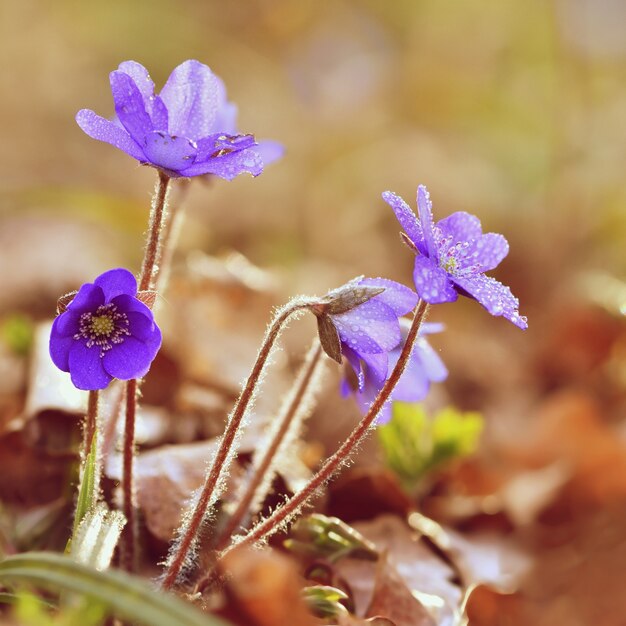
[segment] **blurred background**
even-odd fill
[[[530,328],[524,333],[467,300],[435,309],[430,319],[447,323],[449,331],[432,340],[448,365],[451,378],[431,402],[482,411],[487,420],[484,456],[495,479],[565,463],[568,471],[548,512],[529,521],[528,549],[539,553],[552,548],[524,596],[535,623],[602,624],[610,624],[608,604],[614,601],[626,552],[626,429],[624,418],[626,375],[625,295],[626,163],[626,4],[617,0],[471,0],[461,3],[450,0],[298,0],[101,2],[11,0],[0,3],[0,116],[3,121],[0,157],[0,321],[11,326],[11,349],[3,346],[1,397],[7,399],[26,384],[9,356],[21,321],[51,318],[57,297],[114,265],[138,268],[155,173],[114,148],[87,138],[73,120],[78,109],[89,108],[108,118],[114,113],[107,76],[122,60],[133,59],[147,66],[159,90],[174,66],[191,57],[206,63],[225,81],[230,99],[238,104],[240,130],[284,143],[287,155],[258,177],[190,184],[174,279],[233,249],[278,277],[272,303],[298,293],[322,293],[359,274],[388,277],[411,284],[411,254],[399,243],[397,222],[379,194],[390,188],[413,205],[418,182],[429,186],[436,219],[460,209],[479,215],[485,230],[504,233],[512,252],[494,274],[519,297]],[[256,337],[269,319],[269,305],[256,311]],[[175,293],[163,312],[176,329]],[[292,348],[302,351],[302,341],[296,336]]]

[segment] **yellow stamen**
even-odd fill
[[[114,328],[114,324],[110,317],[106,315],[100,316],[94,316],[91,321],[91,328],[92,332],[96,335],[103,336],[108,336],[113,332]]]

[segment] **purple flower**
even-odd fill
[[[256,176],[262,172],[264,164],[276,159],[282,154],[282,148],[274,142],[257,143],[252,135],[239,134],[236,129],[236,106],[227,101],[224,84],[205,64],[189,59],[174,69],[160,93],[154,94],[154,85],[146,69],[136,61],[125,61],[109,76],[117,117],[110,121],[85,108],[77,113],[76,120],[82,130],[92,138],[112,144],[143,164],[155,167],[172,177],[191,177],[210,174],[229,180],[246,171]]]
[[[377,424],[387,423],[392,417],[391,401],[418,402],[425,398],[432,382],[441,382],[447,378],[447,369],[437,354],[423,336],[443,330],[442,324],[422,323],[416,342],[403,374],[377,417]],[[356,380],[345,378],[342,383],[342,392],[344,396],[354,393],[358,404],[362,412],[366,414],[398,360],[407,335],[409,323],[405,320],[401,320],[403,339],[391,352],[382,354],[361,354],[360,358],[348,349],[346,355],[356,374]]]
[[[509,288],[483,273],[496,267],[509,252],[508,242],[502,235],[493,233],[483,234],[479,218],[465,212],[456,212],[435,224],[432,215],[432,207],[426,187],[420,184],[417,191],[418,219],[410,208],[400,197],[389,191],[383,193],[383,199],[391,206],[406,234],[409,243],[416,253],[414,272],[414,281],[418,295],[425,301],[432,304],[455,301],[459,294],[475,299],[494,316],[503,316],[521,329],[527,328],[527,320],[519,314],[519,301],[511,292]]]
[[[151,310],[137,298],[137,283],[132,273],[125,269],[120,268],[108,271],[96,278],[93,283],[87,283],[82,286],[64,312],[57,316],[52,326],[49,347],[51,357],[56,366],[63,371],[70,373],[73,384],[79,389],[92,390],[105,388],[113,378],[124,380],[144,377],[161,345],[161,333],[154,320]]]
[[[390,280],[379,278],[358,278],[336,290],[330,292],[325,299],[326,303],[318,314],[318,321],[321,342],[328,355],[340,362],[343,354],[352,364],[364,355],[379,354],[382,358],[401,341],[401,334],[399,318],[413,309],[418,299],[416,295],[410,288]]]

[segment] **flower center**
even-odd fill
[[[95,312],[86,312],[82,314],[79,320],[79,332],[74,335],[74,339],[86,339],[86,345],[89,349],[95,345],[100,347],[102,356],[116,344],[122,343],[125,336],[130,336],[128,316],[124,313],[120,312],[115,304],[110,303],[108,304],[99,306]]]

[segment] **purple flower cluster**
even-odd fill
[[[244,172],[248,172],[256,176],[262,172],[263,166],[282,155],[282,147],[274,142],[262,142],[258,144],[252,135],[238,133],[236,129],[237,107],[227,100],[224,84],[205,64],[189,59],[174,69],[160,93],[155,95],[155,88],[146,68],[134,61],[125,61],[109,75],[117,118],[110,121],[87,109],[80,110],[75,119],[83,131],[92,138],[106,142],[120,149],[143,164],[158,168],[171,177],[191,177],[210,174],[229,180]]]
[[[113,378],[127,380],[143,377],[147,372],[161,345],[161,333],[154,320],[151,310],[137,298],[137,283],[133,274],[124,268],[109,270],[96,278],[93,283],[83,284],[64,312],[57,316],[52,327],[49,345],[50,355],[56,366],[63,371],[70,373],[72,382],[79,390],[94,390],[105,388]]]
[[[383,198],[392,208],[416,254],[413,278],[418,295],[425,301],[432,304],[455,301],[459,294],[475,299],[494,316],[503,316],[521,329],[527,328],[527,319],[519,315],[519,302],[509,288],[483,273],[496,267],[509,252],[508,242],[502,235],[491,233],[483,234],[479,218],[465,212],[456,212],[434,224],[429,194],[425,186],[419,185],[417,192],[418,219],[403,199],[389,191],[383,193]]]
[[[366,278],[353,282],[355,288],[384,289],[360,305],[340,314],[328,314],[340,340],[341,351],[357,378],[347,377],[341,385],[344,396],[354,392],[358,403],[363,412],[367,411],[398,361],[406,336],[407,326],[401,317],[413,310],[419,298],[410,288],[390,280],[379,278]],[[407,366],[389,399],[415,402],[425,399],[431,382],[442,382],[447,376],[447,371],[440,358],[427,342],[424,335],[441,330],[441,325],[423,324]],[[388,402],[378,415],[377,423],[385,423],[391,418],[391,410]]]

